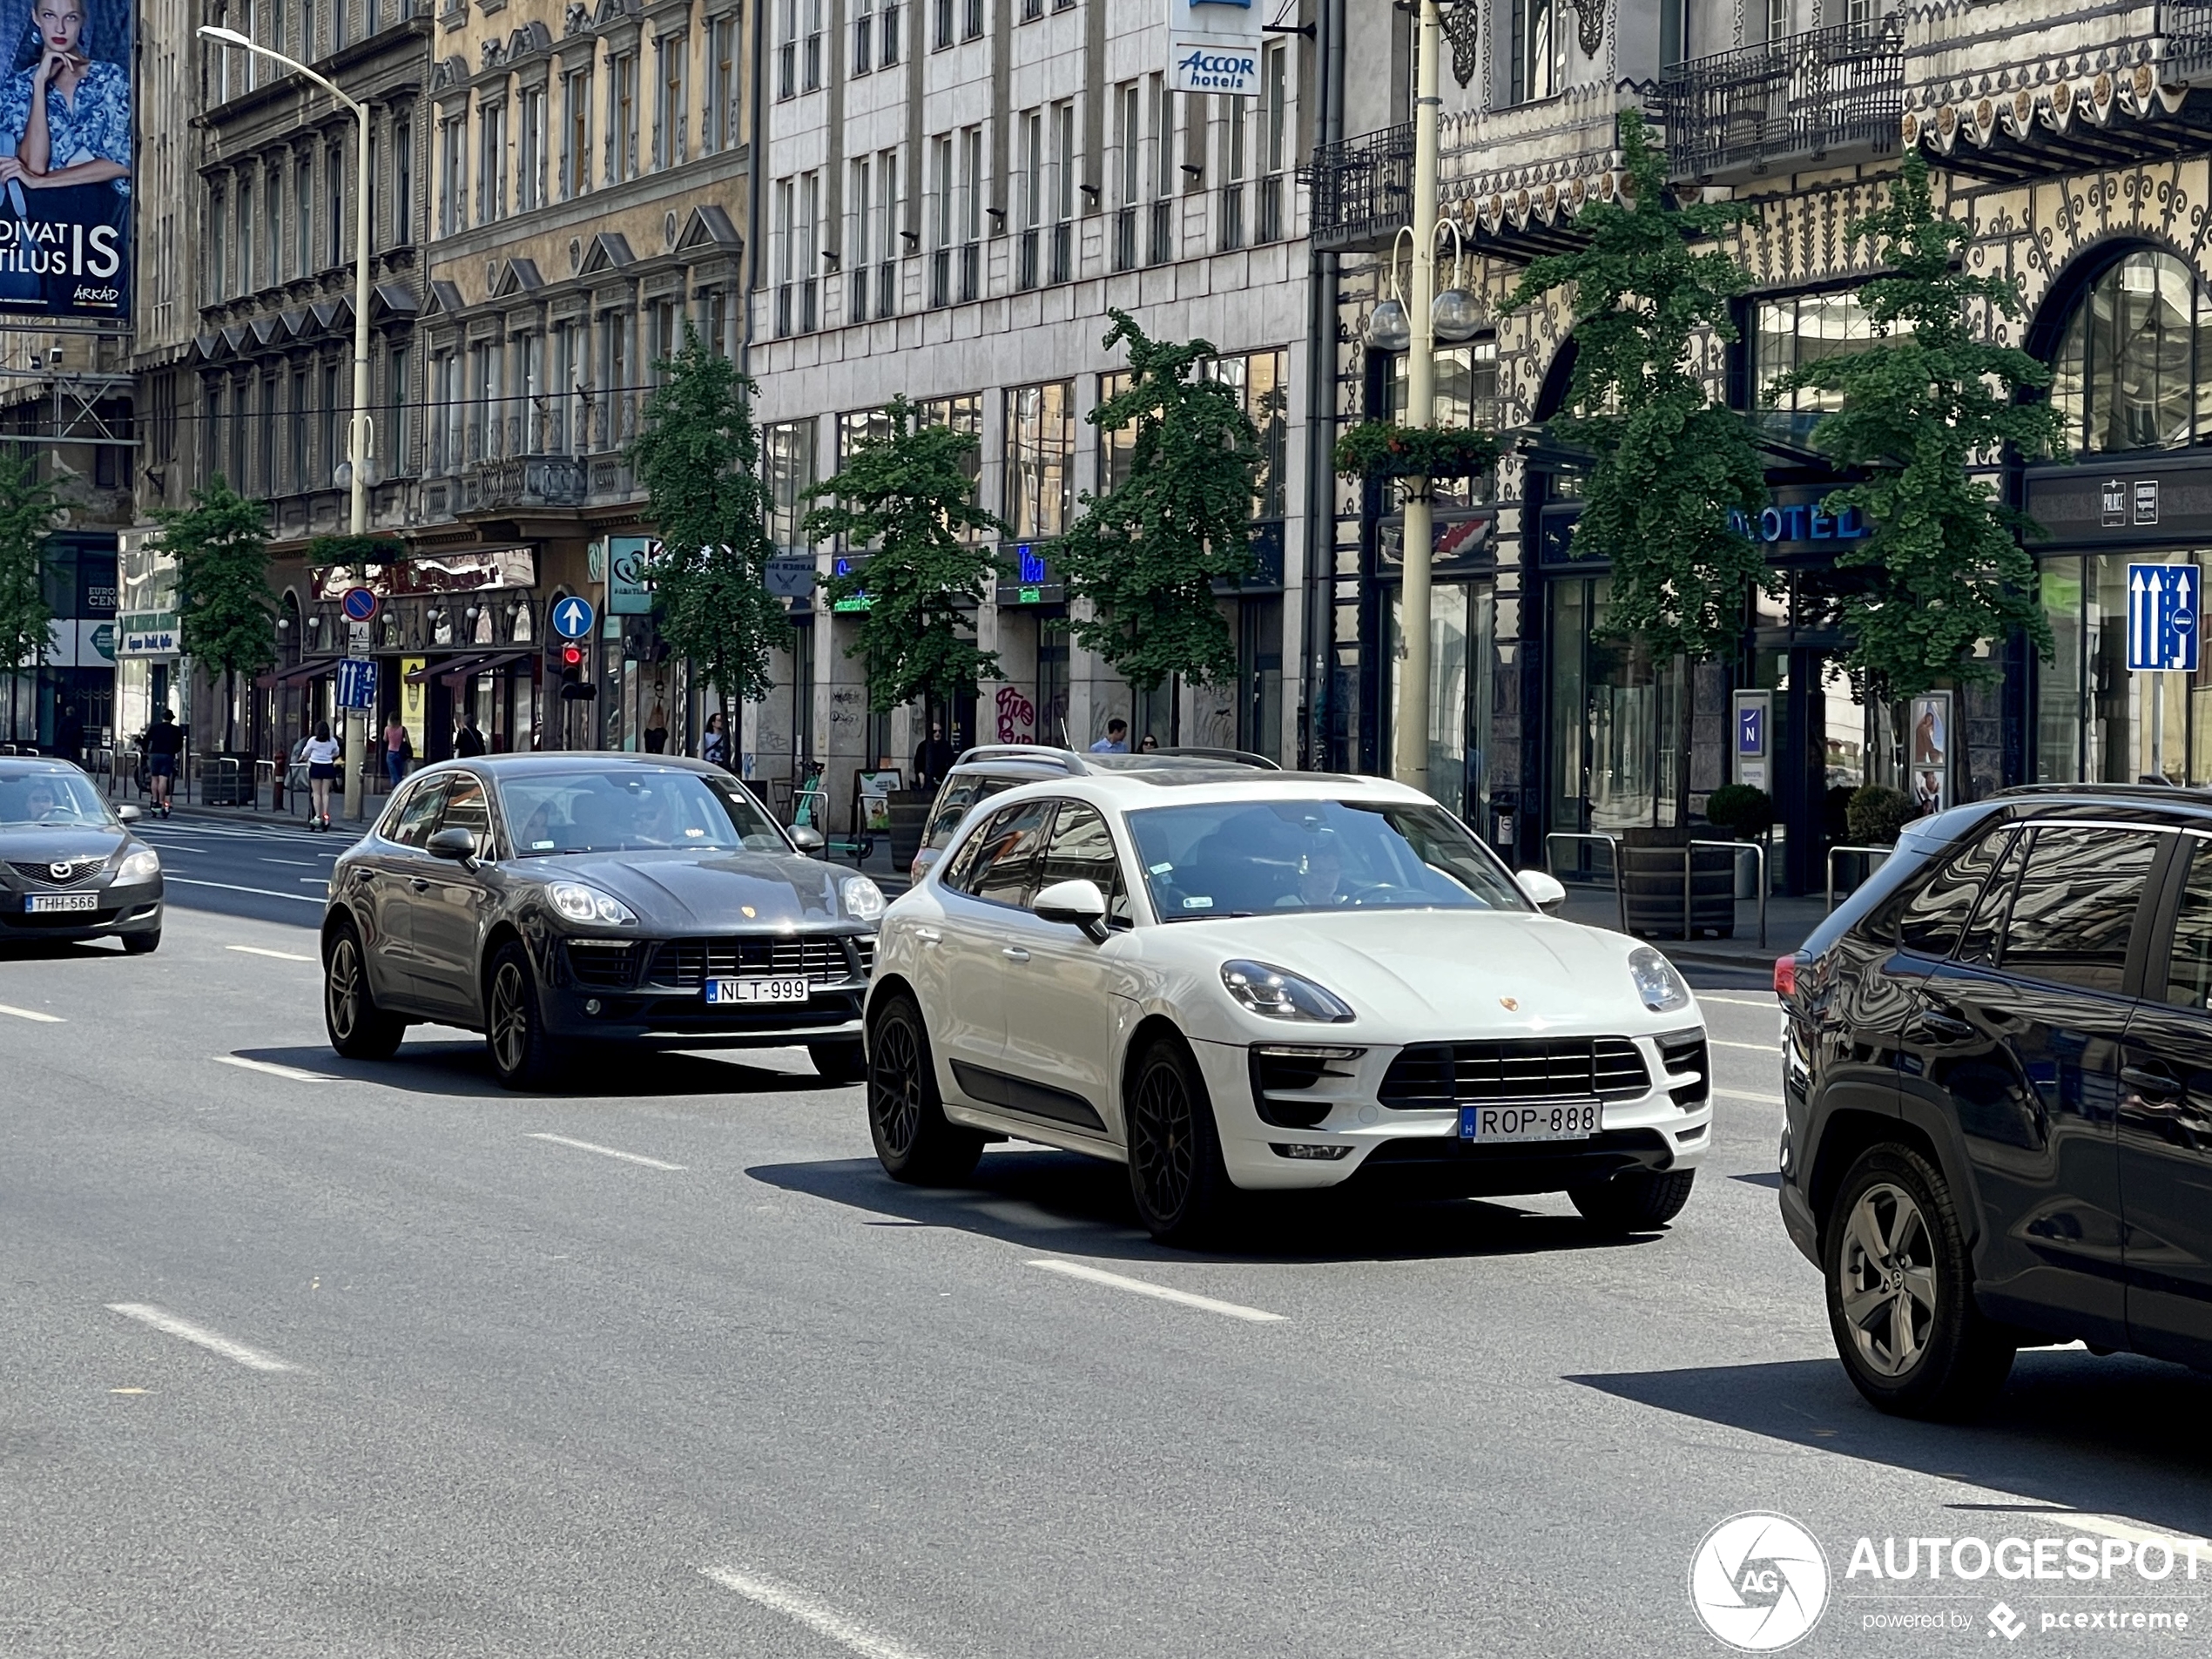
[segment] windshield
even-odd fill
[[[1526,911],[1531,907],[1504,868],[1450,817],[1437,807],[1313,800],[1279,800],[1185,806],[1132,812],[1127,819],[1157,914],[1163,921],[1361,908],[1461,908]]]
[[[84,777],[66,772],[37,772],[10,777],[0,776],[0,826],[13,827],[34,825],[107,827],[111,821],[97,792]]]
[[[789,845],[757,803],[735,780],[712,780],[686,771],[624,767],[508,776],[499,780],[502,807],[516,855],[525,858],[592,852],[662,849],[787,852]]]

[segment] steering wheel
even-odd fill
[[[1361,884],[1347,890],[1346,900],[1350,905],[1357,907],[1366,904],[1371,896],[1395,894],[1404,890],[1396,884],[1385,881],[1374,881]]]

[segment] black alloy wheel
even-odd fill
[[[1190,1246],[1211,1243],[1229,1219],[1236,1192],[1226,1174],[1211,1104],[1193,1060],[1181,1040],[1165,1036],[1153,1042],[1137,1063],[1128,1096],[1128,1153],[1132,1194],[1141,1219],[1156,1239],[1170,1244]]]
[[[1914,1148],[1892,1143],[1863,1153],[1844,1177],[1824,1225],[1824,1264],[1830,1319],[1838,1353],[1854,1386],[1877,1408],[1898,1415],[1944,1419],[1969,1417],[1987,1405],[2002,1387],[2015,1358],[2017,1333],[1986,1317],[1974,1301],[1972,1258],[1949,1186],[1940,1170]]]
[[[406,1022],[376,1007],[368,977],[364,953],[357,931],[350,921],[340,921],[326,941],[324,1002],[327,1034],[334,1052],[347,1059],[378,1060],[389,1058],[402,1040]]]
[[[519,940],[509,940],[495,956],[488,980],[486,1038],[488,1049],[496,1075],[502,1086],[516,1089],[540,1088],[550,1083],[563,1058],[560,1046],[546,1035],[535,978],[528,952]]]
[[[952,1123],[945,1116],[921,1010],[910,996],[895,993],[886,1000],[871,1022],[867,1046],[867,1099],[870,1133],[880,1163],[894,1178],[915,1184],[954,1184],[972,1174],[985,1143],[981,1132]]]

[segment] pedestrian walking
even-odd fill
[[[643,732],[644,752],[658,754],[665,752],[668,738],[668,718],[664,705],[657,697],[652,706]]]
[[[701,758],[709,764],[728,768],[728,741],[722,714],[717,711],[710,714],[707,719],[702,743]]]
[[[310,827],[327,832],[330,826],[329,806],[332,785],[341,776],[342,745],[333,737],[328,721],[318,722],[314,736],[303,745],[312,797]]]
[[[917,787],[934,789],[941,782],[958,758],[953,745],[945,738],[941,724],[932,722],[927,737],[917,748],[913,758]]]
[[[388,722],[383,732],[384,759],[388,786],[395,790],[407,774],[408,763],[413,754],[411,736],[395,713]]]
[[[1128,740],[1129,724],[1119,716],[1108,720],[1105,737],[1090,745],[1090,752],[1096,753],[1126,754],[1130,752],[1130,744]]]
[[[153,812],[165,819],[172,815],[171,801],[174,779],[185,742],[185,734],[167,707],[160,708],[143,739],[149,792]]]
[[[487,752],[488,746],[486,738],[471,714],[465,714],[454,736],[453,752],[456,757],[468,758],[482,756]]]

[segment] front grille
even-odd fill
[[[71,873],[68,877],[58,880],[52,875],[50,862],[10,860],[10,867],[17,875],[42,887],[57,889],[79,888],[93,885],[106,862],[103,857],[95,856],[83,860],[71,860]]]
[[[1650,1086],[1649,1074],[1639,1052],[1628,1038],[1611,1036],[1491,1041],[1414,1045],[1394,1059],[1379,1093],[1383,1105],[1400,1109],[1435,1108],[1463,1103],[1629,1097],[1644,1093]]]
[[[571,976],[578,985],[597,988],[617,989],[628,988],[633,981],[637,946],[631,941],[585,943],[570,940],[567,945],[567,957]]]
[[[790,935],[664,941],[658,948],[648,975],[651,983],[689,989],[701,988],[707,978],[757,978],[802,976],[811,983],[840,983],[854,978],[853,968],[841,937]]]
[[[1696,1082],[1670,1086],[1669,1096],[1676,1105],[1687,1107],[1705,1100],[1710,1093],[1710,1062],[1705,1032],[1696,1028],[1662,1035],[1656,1040],[1664,1072],[1695,1074]]]

